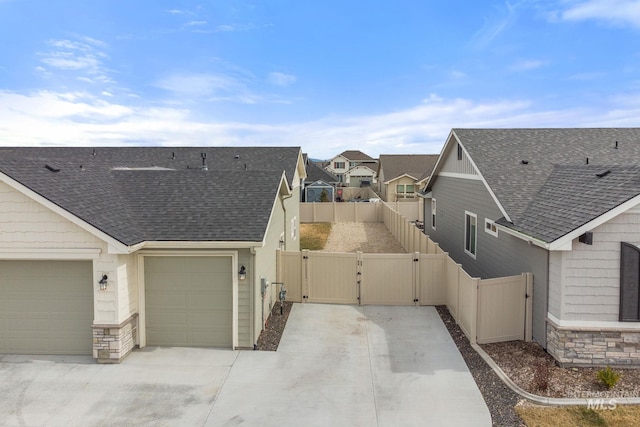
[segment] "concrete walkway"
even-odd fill
[[[435,310],[430,307],[365,307],[295,304],[279,349],[275,352],[235,351],[176,348],[148,348],[132,353],[121,365],[96,365],[91,358],[71,357],[0,356],[0,426],[231,426],[237,425],[286,426],[310,425],[359,426],[433,425],[438,426],[491,426],[489,412],[468,370]]]

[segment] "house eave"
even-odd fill
[[[44,206],[80,228],[106,243],[110,249],[114,249],[114,253],[129,253],[128,246],[106,233],[78,217],[62,207],[2,172],[0,172],[0,180],[12,188],[34,201]]]

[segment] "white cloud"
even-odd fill
[[[185,24],[187,26],[200,26],[207,25],[207,21],[201,20],[199,21],[190,21]]]
[[[288,86],[292,84],[297,80],[296,76],[279,72],[270,72],[267,77],[267,81],[271,84],[278,86]]]
[[[402,153],[438,153],[452,127],[526,127],[635,126],[640,112],[640,103],[637,96],[621,96],[610,99],[611,109],[583,108],[579,109],[539,110],[531,102],[524,100],[494,100],[479,102],[467,99],[448,99],[432,95],[419,105],[388,113],[368,116],[344,117],[331,117],[305,122],[269,124],[196,120],[190,110],[182,108],[160,108],[156,106],[140,104],[140,99],[134,100],[138,105],[126,105],[111,100],[107,101],[81,92],[49,92],[19,93],[0,90],[0,145],[121,145],[134,143],[140,145],[236,145],[240,146],[299,145],[314,157],[329,157],[348,148],[358,148],[371,155]]]
[[[515,22],[517,15],[517,9],[522,2],[514,4],[507,2],[504,3],[504,7],[493,6],[493,16],[485,17],[482,28],[475,33],[472,38],[472,43],[479,48],[483,48],[487,46],[504,31]]]
[[[630,25],[636,27],[640,27],[640,1],[636,0],[588,0],[572,4],[566,9],[552,14],[559,19],[566,21],[596,20],[611,23],[617,25]]]
[[[83,41],[67,40],[48,40],[47,44],[49,48],[47,51],[38,53],[42,63],[50,68],[38,67],[37,70],[51,76],[53,69],[63,72],[74,72],[80,75],[76,77],[83,81],[94,83],[113,83],[103,62],[108,56],[100,48],[106,47],[106,43],[89,37],[78,37]]]

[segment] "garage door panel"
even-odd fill
[[[159,257],[147,256],[145,260],[145,300],[147,345],[223,347],[230,347],[232,343],[232,309],[233,299],[232,294],[231,257]]]
[[[79,354],[88,355],[92,353],[93,289],[92,279],[93,274],[91,261],[0,261],[0,302],[0,341],[0,353],[37,354]]]
[[[183,293],[178,292],[164,291],[154,291],[155,292],[148,294],[148,298],[146,300],[147,307],[157,307],[170,309],[173,308],[187,309],[187,295]]]

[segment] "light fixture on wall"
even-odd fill
[[[99,281],[100,290],[104,290],[103,291],[107,289],[107,283],[108,285],[107,279],[108,281],[108,277],[105,273]]]
[[[243,264],[240,268],[238,275],[240,281],[242,281],[246,279],[246,269],[244,265]]]

